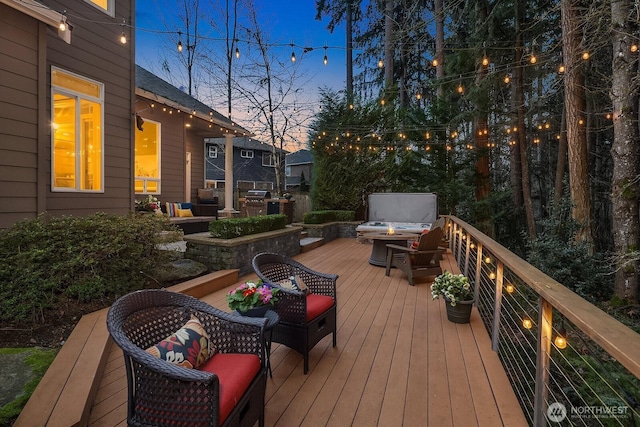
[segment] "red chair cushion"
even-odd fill
[[[217,353],[211,358],[199,367],[199,370],[211,373],[215,373],[218,376],[220,385],[220,405],[219,422],[222,424],[237,404],[260,369],[261,364],[258,356],[250,354],[222,353]]]
[[[307,295],[307,305],[306,318],[307,322],[312,320],[328,310],[328,309],[332,307],[334,303],[334,299],[331,297],[323,295],[319,295],[311,293]]]

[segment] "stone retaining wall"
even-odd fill
[[[359,221],[356,222],[334,222],[319,224],[309,224],[297,223],[293,225],[302,226],[308,234],[308,237],[316,237],[323,238],[326,243],[337,238],[356,238],[356,227],[363,222]]]
[[[285,229],[262,233],[231,239],[212,238],[209,233],[198,233],[184,236],[183,239],[187,242],[184,257],[205,264],[210,271],[233,269],[238,269],[240,276],[253,272],[251,262],[254,256],[262,252],[273,252],[292,257],[300,253],[300,235],[303,227],[289,226]]]

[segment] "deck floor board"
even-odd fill
[[[333,349],[331,336],[326,337],[316,345],[310,354],[310,372],[303,375],[301,355],[277,343],[272,346],[271,363],[274,378],[268,378],[265,400],[266,426],[408,426],[423,425],[446,426],[514,426],[527,425],[496,354],[490,349],[491,342],[475,308],[470,325],[457,325],[447,321],[444,303],[439,300],[432,300],[428,281],[419,281],[412,288],[400,271],[393,269],[387,277],[384,268],[368,264],[372,245],[359,243],[354,239],[338,239],[294,257],[300,262],[316,270],[338,274],[337,346]],[[126,379],[120,350],[113,345],[91,413],[90,425],[96,427],[126,425]],[[227,311],[225,295],[233,286],[202,297],[203,301]],[[460,272],[449,253],[441,262],[444,269]],[[240,278],[240,282],[257,277],[253,274]]]

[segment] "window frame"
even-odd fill
[[[209,144],[207,152],[207,157],[210,158],[218,158],[218,151],[219,153],[218,146],[215,144]],[[214,155],[212,155],[212,150],[215,151]]]
[[[101,146],[100,153],[100,188],[95,190],[91,189],[84,189],[80,188],[81,183],[79,167],[77,163],[79,158],[79,151],[81,151],[81,141],[78,139],[82,136],[81,114],[76,114],[74,127],[76,135],[74,156],[75,162],[76,186],[73,188],[56,186],[55,165],[55,133],[53,128],[54,122],[53,117],[50,119],[52,127],[50,141],[51,159],[50,164],[51,168],[50,173],[51,183],[50,181],[51,192],[82,193],[104,193],[105,189],[105,134],[104,130],[105,114],[105,85],[101,82],[64,69],[56,66],[51,66],[50,103],[50,113],[52,117],[55,110],[55,95],[58,94],[74,98],[76,102],[76,111],[82,110],[80,100],[94,102],[100,105],[100,142]],[[53,82],[53,72],[59,72],[90,83],[98,86],[100,91],[99,98],[61,86],[56,86]]]
[[[276,156],[274,153],[270,152],[263,152],[262,155],[262,166],[269,167],[276,167]],[[265,157],[266,155],[270,162],[265,162]]]
[[[241,158],[252,159],[254,158],[254,151],[249,149],[241,149],[240,152],[240,156]]]
[[[99,5],[93,0],[84,0],[84,2],[101,11],[112,17],[115,17],[115,0],[106,0],[107,2],[107,9],[104,8]]]
[[[148,119],[144,119],[144,124],[151,123],[156,126],[157,132],[156,139],[157,137],[158,163],[157,165],[158,169],[158,178],[150,177],[140,177],[136,175],[134,170],[134,193],[137,195],[161,195],[161,178],[162,164],[161,155],[162,151],[161,146],[161,138],[162,134],[161,129],[162,123]],[[147,191],[147,182],[153,182],[157,183],[157,191]],[[138,193],[135,189],[135,182],[139,180],[143,181],[143,191]],[[135,169],[135,153],[134,155],[134,167]],[[134,136],[134,146],[135,144],[135,134]]]

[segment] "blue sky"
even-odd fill
[[[313,51],[306,54],[301,64],[308,70],[310,81],[306,86],[317,92],[316,88],[326,86],[339,90],[344,88],[346,71],[344,27],[340,27],[332,35],[326,28],[328,18],[324,17],[322,21],[315,20],[315,2],[311,0],[255,0],[254,2],[263,31],[269,34],[269,38],[272,42],[287,45],[281,49],[283,55],[289,57],[291,53],[290,43],[300,46],[314,47]],[[176,35],[163,33],[169,28],[178,28],[175,24],[179,11],[170,7],[180,2],[164,0],[138,0],[136,10],[136,63],[157,74],[161,69],[160,65],[164,57],[170,57],[162,51],[172,45],[169,40]],[[220,34],[213,32],[209,26],[201,25],[199,33],[212,38],[219,38]],[[329,61],[327,66],[323,65],[324,48],[325,43],[328,47],[327,54]],[[200,0],[201,8],[210,8],[211,0]],[[300,61],[302,49],[296,48],[296,56]],[[242,52],[242,42],[240,48]]]

